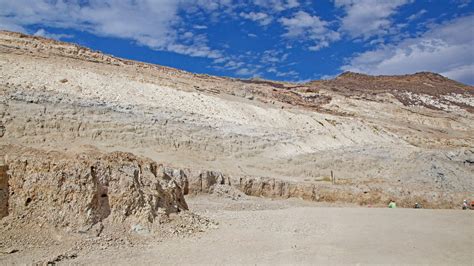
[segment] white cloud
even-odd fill
[[[242,68],[240,69],[238,69],[235,73],[236,75],[246,77],[253,77],[258,76],[258,69]]]
[[[407,18],[408,21],[412,21],[417,19],[424,15],[426,12],[427,14],[427,10],[423,9],[418,12],[414,14],[413,14]]]
[[[273,19],[272,17],[265,13],[261,12],[253,12],[247,13],[241,12],[240,15],[243,18],[254,21],[259,23],[260,25],[265,26],[271,23]]]
[[[19,30],[24,32],[26,27],[30,25],[39,24],[46,27],[67,28],[86,31],[96,35],[131,39],[142,45],[148,46],[153,49],[175,52],[193,56],[216,58],[221,52],[213,50],[202,41],[193,43],[191,47],[187,47],[182,44],[178,43],[178,37],[175,28],[181,21],[178,12],[180,7],[194,6],[200,4],[209,9],[215,7],[208,2],[218,3],[218,7],[231,0],[211,1],[202,0],[195,3],[184,0],[143,0],[139,1],[131,0],[107,0],[71,1],[59,0],[55,1],[43,0],[0,0],[0,27],[12,30]]]
[[[284,50],[274,49],[264,51],[261,55],[260,62],[265,68],[267,73],[271,73],[280,78],[286,78],[295,79],[299,77],[299,73],[297,71],[291,70],[280,71],[279,68],[284,67],[288,67],[288,64],[285,64],[289,56],[289,53],[285,53]]]
[[[271,10],[274,12],[280,12],[289,9],[295,8],[299,6],[300,6],[299,1],[297,0],[253,0],[253,3],[258,6],[266,8]]]
[[[404,74],[422,71],[430,71],[439,73],[453,79],[470,84],[474,84],[474,28],[472,27],[474,19],[474,15],[470,15],[452,20],[447,23],[432,25],[430,29],[426,32],[417,37],[405,39],[395,44],[387,45],[381,45],[377,48],[373,50],[361,53],[350,59],[349,63],[341,68],[343,70],[379,75],[384,74]]]
[[[452,79],[463,82],[467,84],[474,85],[474,64],[470,64],[472,65],[464,65],[457,67],[454,68],[441,73],[443,75]]]
[[[373,36],[387,34],[393,23],[390,17],[395,14],[399,7],[410,2],[410,0],[335,0],[334,3],[337,8],[343,8],[345,12],[345,16],[341,20],[342,25],[341,30],[354,38],[360,38],[367,39]]]
[[[299,6],[300,5],[298,1],[296,0],[287,0],[286,2],[286,6],[289,8],[294,8]]]
[[[275,76],[279,78],[283,78],[283,80],[294,81],[299,79],[299,74],[298,72],[294,70],[284,71],[280,71],[275,67],[269,67],[271,68],[267,68],[266,71],[267,73],[271,73],[275,75]]]
[[[226,62],[227,60],[227,58],[223,57],[219,57],[221,58],[217,58],[213,60],[213,64],[221,64]]]
[[[231,6],[233,2],[232,0],[196,0],[190,1],[182,0],[180,1],[185,3],[189,6],[187,7],[199,8],[204,9],[211,12],[221,8],[225,8]]]
[[[271,68],[267,68],[267,72],[270,73],[277,73],[278,72],[276,68],[274,67],[269,67]]]
[[[282,36],[292,39],[298,39],[309,40],[314,43],[308,49],[315,51],[328,46],[332,42],[336,41],[340,39],[340,35],[338,32],[334,31],[329,28],[329,23],[321,19],[317,16],[313,16],[303,11],[299,11],[289,18],[282,18],[278,21],[285,27],[286,33]]]
[[[1,10],[0,12],[0,29],[2,30],[6,30],[19,32],[26,33],[26,29],[25,28],[14,21],[13,21],[7,17],[2,17],[1,14]]]
[[[194,34],[193,33],[188,31],[188,32],[183,33],[182,38],[186,39],[190,39],[194,37]]]
[[[272,49],[273,50],[265,50],[262,55],[260,61],[262,63],[266,65],[271,65],[273,66],[277,64],[280,64],[287,60],[289,54],[284,52],[280,50],[276,50]]]
[[[194,25],[193,28],[199,30],[207,29],[208,27],[204,25]]]
[[[239,60],[235,58],[235,59],[224,60],[223,62],[219,62],[221,61],[219,59],[214,61],[214,63],[218,63],[217,62],[222,63],[226,63],[221,67],[219,68],[231,70],[235,70],[243,67],[246,64],[242,61],[239,61]]]
[[[38,30],[32,35],[37,36],[39,36],[52,39],[56,39],[57,40],[71,38],[75,36],[68,34],[56,34],[48,32],[42,28]]]
[[[456,7],[460,8],[464,8],[468,6],[471,2],[471,0],[454,0],[453,2],[459,6]]]
[[[285,53],[283,49],[270,49],[262,52],[257,52],[249,51],[241,53],[237,55],[231,55],[225,58],[219,58],[213,61],[213,69],[224,71],[232,71],[235,75],[245,77],[251,77],[260,76],[261,73],[273,73],[279,77],[297,77],[298,73],[294,71],[286,71],[288,72],[279,71],[278,68],[291,66],[284,63],[288,60],[289,54]]]

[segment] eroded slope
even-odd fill
[[[184,169],[217,171],[230,177],[231,183],[248,194],[278,197],[301,197],[312,200],[349,201],[361,203],[382,203],[390,197],[405,199],[408,206],[415,197],[435,207],[455,206],[460,199],[474,192],[473,176],[473,88],[435,75],[425,73],[402,77],[371,77],[349,73],[330,81],[298,84],[253,80],[246,81],[192,74],[174,69],[114,58],[73,45],[3,31],[0,35],[1,143],[45,150],[66,150],[73,153],[85,151],[90,145],[103,151],[125,151],[148,157],[156,161]],[[328,179],[332,170],[339,181],[333,185]],[[293,193],[281,192],[284,186],[295,188]],[[406,101],[403,95],[420,101]],[[7,154],[13,151],[2,149]]]

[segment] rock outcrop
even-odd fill
[[[232,185],[229,177],[218,171],[200,171],[202,172],[191,174],[190,177],[190,182],[191,192],[196,193],[212,193],[213,189],[215,185]]]
[[[249,196],[279,199],[297,198],[308,201],[350,203],[361,205],[370,205],[383,206],[390,200],[396,200],[400,207],[412,207],[413,202],[418,202],[426,208],[456,208],[468,194],[456,192],[447,193],[441,188],[421,186],[415,183],[401,183],[397,181],[378,179],[353,180],[343,179],[332,182],[327,177],[316,182],[296,182],[266,177],[254,177],[250,176],[238,177],[229,176],[217,171],[204,171],[192,174],[189,170],[184,170],[188,173],[189,187],[189,192],[193,194],[224,194],[239,192]]]
[[[181,180],[177,181],[167,174],[164,167],[149,159],[141,158],[129,153],[117,152],[104,154],[95,152],[70,156],[53,152],[47,153],[32,151],[9,159],[9,179],[8,183],[10,194],[8,201],[9,218],[51,225],[57,227],[67,227],[77,230],[87,230],[98,224],[103,225],[122,226],[126,229],[151,226],[160,220],[160,217],[188,209],[180,184]],[[4,185],[4,171],[1,184]]]

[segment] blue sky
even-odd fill
[[[370,74],[402,74],[423,71],[433,71],[465,83],[474,84],[474,5],[471,0],[348,0],[318,1],[294,0],[53,0],[0,0],[0,28],[48,37],[75,43],[116,56],[174,67],[193,72],[244,78],[259,77],[272,80],[301,81],[333,77],[344,71],[352,71]]]

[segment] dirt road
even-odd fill
[[[388,263],[393,264],[461,264],[472,265],[474,261],[472,250],[474,243],[474,212],[453,210],[430,210],[342,207],[321,207],[302,202],[274,201],[255,199],[250,204],[246,202],[223,206],[225,210],[213,210],[219,203],[213,203],[212,199],[199,198],[189,200],[192,207],[220,222],[219,229],[203,233],[196,237],[175,239],[151,244],[146,247],[98,251],[79,257],[71,262],[85,264],[95,263],[104,264],[202,264],[228,264],[232,263],[245,264],[333,264],[337,263],[350,264]],[[238,210],[240,205],[243,209]]]

